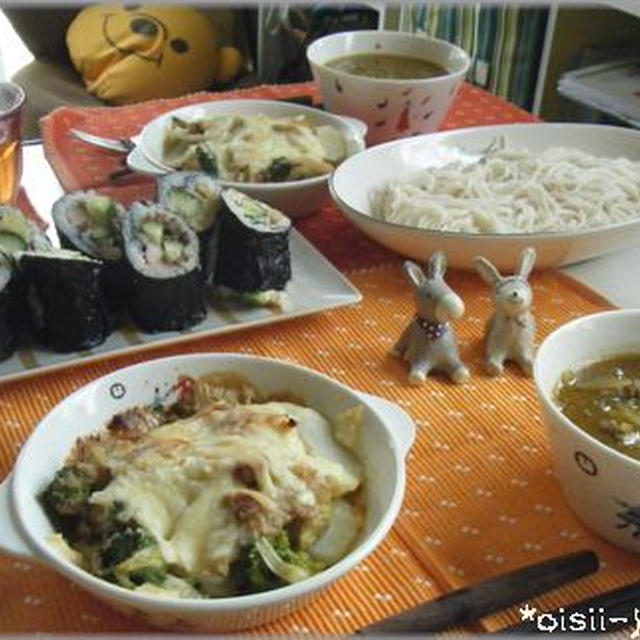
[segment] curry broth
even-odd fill
[[[365,53],[361,54],[353,54],[336,58],[326,63],[326,66],[354,75],[382,79],[422,79],[446,75],[449,71],[444,67],[426,59],[392,54],[376,53]]]
[[[555,399],[562,413],[577,426],[605,444],[628,456],[640,460],[640,354],[622,355],[597,362],[577,370],[565,372],[555,392]]]

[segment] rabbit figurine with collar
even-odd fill
[[[435,252],[429,262],[427,276],[418,265],[410,261],[404,262],[404,272],[413,289],[417,312],[394,347],[392,353],[410,362],[409,383],[418,385],[425,381],[431,370],[442,370],[456,383],[462,383],[469,379],[469,371],[460,359],[455,335],[448,320],[461,317],[464,312],[464,304],[461,298],[448,286],[443,277],[446,270],[446,260],[443,252]]]
[[[487,373],[494,376],[500,375],[503,371],[505,361],[515,361],[526,375],[531,375],[534,355],[535,320],[531,310],[533,295],[528,279],[535,263],[536,253],[530,246],[521,253],[518,270],[514,275],[503,277],[493,264],[484,257],[475,257],[473,266],[485,282],[494,287],[493,297],[495,310],[486,327],[485,334],[485,365]]]

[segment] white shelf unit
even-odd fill
[[[590,2],[577,4],[569,3],[564,0],[552,0],[548,3],[549,12],[542,54],[537,79],[532,111],[536,115],[543,115],[541,111],[545,94],[549,89],[549,83],[557,80],[549,80],[549,68],[554,63],[552,59],[555,39],[560,37],[571,38],[572,33],[558,33],[558,12],[562,9],[612,9],[636,18],[640,18],[640,0],[601,0],[597,2]],[[566,67],[562,72],[572,70]]]

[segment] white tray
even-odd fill
[[[640,58],[627,58],[611,62],[587,67],[566,73],[562,76],[558,85],[558,91],[563,95],[574,100],[612,115],[637,127],[640,126]]]
[[[155,347],[183,342],[207,336],[213,336],[252,327],[270,324],[326,310],[357,303],[362,297],[358,290],[297,231],[292,228],[290,240],[292,264],[292,278],[286,289],[289,303],[284,311],[265,308],[254,308],[232,301],[213,301],[209,304],[207,316],[202,322],[186,331],[145,334],[132,325],[114,331],[103,344],[86,351],[61,354],[52,352],[39,347],[21,347],[8,359],[0,362],[0,383],[78,364],[103,359],[118,354],[132,353]]]

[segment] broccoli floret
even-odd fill
[[[147,583],[161,585],[164,581],[167,575],[167,571],[165,563],[159,547],[154,541],[150,544],[137,551],[127,559],[117,565],[114,572],[114,575],[117,581],[124,586],[130,588]]]
[[[281,559],[288,563],[307,569],[313,572],[318,571],[318,564],[306,551],[293,549],[288,535],[284,530],[276,535],[268,539],[271,545]]]
[[[285,158],[284,157],[280,157],[273,160],[265,172],[265,176],[268,181],[279,182],[286,181],[290,175],[294,165]]]
[[[106,538],[99,551],[100,561],[104,571],[108,573],[113,573],[115,567],[125,560],[129,558],[136,552],[147,547],[155,544],[155,539],[147,530],[133,522],[121,523],[120,527]]]
[[[230,572],[230,578],[233,585],[240,593],[251,593],[269,590],[283,586],[288,583],[269,569],[256,545],[256,541],[243,546],[238,557],[231,567]],[[267,539],[273,549],[284,562],[304,569],[313,574],[323,567],[305,551],[293,549],[287,533],[283,531]]]
[[[249,543],[242,547],[237,558],[231,566],[229,576],[232,586],[240,593],[254,593],[274,589],[285,585],[284,581],[270,571],[264,562],[254,543]]]
[[[195,151],[198,162],[202,171],[214,177],[218,177],[218,164],[216,155],[204,146],[202,145],[197,145]]]
[[[58,517],[79,515],[83,510],[92,491],[91,479],[76,468],[66,466],[57,471],[53,480],[42,494],[42,499],[46,509]]]

